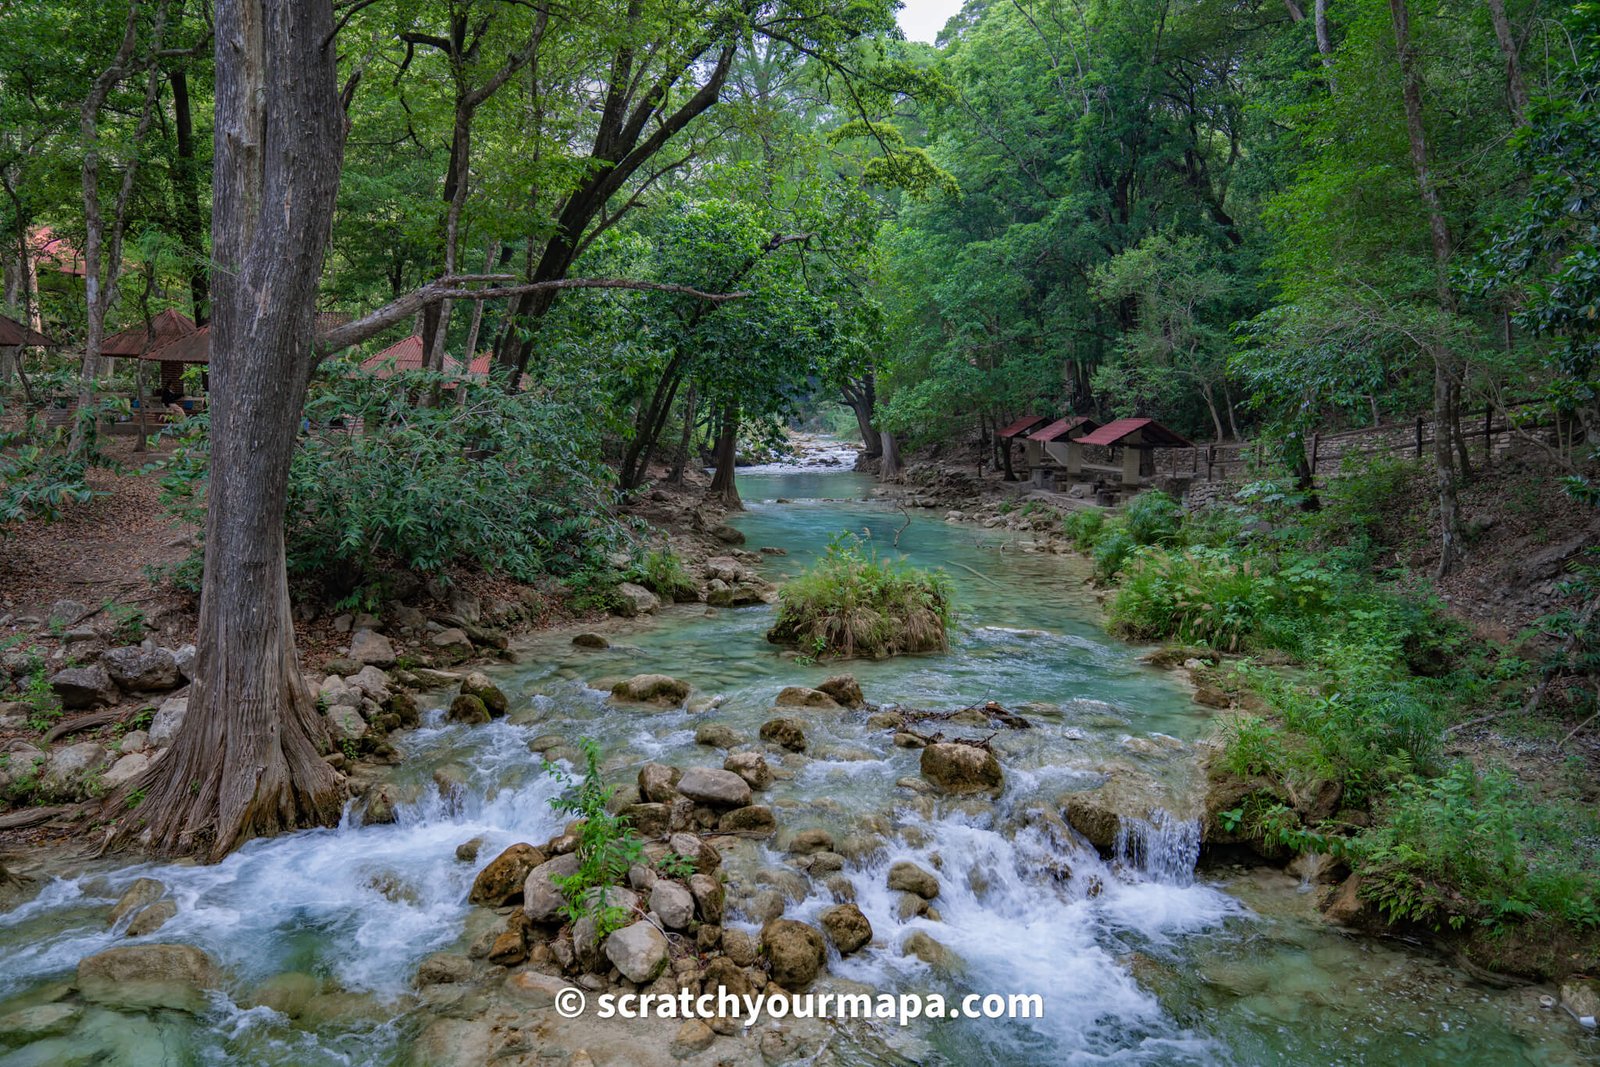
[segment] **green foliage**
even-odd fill
[[[133,605],[117,603],[108,601],[103,605],[103,609],[113,622],[112,643],[120,645],[136,644],[144,639],[146,627],[144,611]]]
[[[87,476],[96,467],[115,467],[96,429],[99,420],[127,413],[127,400],[104,397],[76,411],[71,421],[51,429],[37,412],[27,413],[22,419],[0,422],[0,533],[25,520],[56,521],[67,504],[88,502],[95,494]],[[70,445],[74,423],[84,428],[84,444],[75,450]]]
[[[606,807],[616,788],[605,783],[599,765],[600,753],[597,741],[585,736],[577,744],[585,759],[581,781],[547,759],[544,770],[564,786],[563,792],[549,802],[554,811],[577,818],[579,868],[573,875],[554,879],[566,900],[564,911],[573,923],[588,916],[594,921],[600,937],[626,924],[627,912],[609,903],[606,890],[619,883],[631,866],[641,861],[643,844],[624,818],[610,813]]]
[[[1169,495],[1159,490],[1151,490],[1137,494],[1128,503],[1125,510],[1127,531],[1137,545],[1163,545],[1172,543],[1177,536],[1183,517],[1181,505]]]
[[[1094,543],[1092,553],[1097,578],[1108,582],[1119,574],[1136,549],[1137,545],[1123,523],[1106,525]]]
[[[1105,512],[1096,508],[1073,511],[1065,516],[1062,523],[1062,532],[1079,551],[1087,551],[1096,543],[1105,525]]]
[[[695,599],[698,592],[698,585],[684,567],[680,558],[668,548],[650,550],[634,563],[628,574],[629,579],[642,585],[669,601]]]
[[[946,649],[947,630],[955,618],[949,583],[941,571],[918,571],[902,563],[882,561],[853,535],[835,537],[816,564],[781,587],[777,618],[767,637],[773,642],[795,644],[819,658],[863,656],[878,658],[898,654]]]

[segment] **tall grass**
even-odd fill
[[[781,586],[777,621],[767,635],[771,642],[795,645],[815,658],[885,657],[897,654],[945,650],[953,613],[948,579],[941,572],[919,570],[897,562],[880,560],[853,537],[834,540],[814,567]]]

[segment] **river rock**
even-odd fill
[[[828,939],[842,955],[847,955],[860,949],[871,941],[873,933],[870,923],[859,907],[852,903],[844,903],[828,908],[821,913],[820,920]]]
[[[716,878],[706,873],[696,873],[690,877],[688,887],[704,923],[720,924],[724,916],[726,893],[725,886]]]
[[[542,851],[527,843],[516,843],[506,849],[479,872],[469,893],[469,904],[493,907],[500,907],[513,903],[521,897],[530,872],[546,862],[548,858]]]
[[[424,958],[418,966],[414,979],[414,985],[419,988],[432,985],[461,983],[470,980],[474,966],[470,958],[459,953],[437,952]]]
[[[825,694],[841,706],[849,708],[859,708],[864,706],[865,700],[863,692],[856,678],[849,674],[841,674],[829,678],[817,686],[817,690]]]
[[[841,705],[827,694],[819,690],[800,686],[788,686],[780,691],[774,701],[776,707],[797,707],[821,709],[838,709]]]
[[[713,527],[710,531],[711,536],[724,544],[731,545],[739,545],[745,543],[745,535],[735,527],[724,523]]]
[[[131,914],[161,898],[166,892],[165,884],[155,879],[143,877],[135,880],[123,894],[108,915],[107,923],[108,927],[113,927],[124,917]]]
[[[342,680],[347,687],[360,690],[361,695],[381,704],[389,700],[392,692],[392,681],[386,672],[376,666],[366,665],[354,674]],[[329,683],[325,680],[324,687]]]
[[[675,1059],[688,1059],[708,1049],[714,1042],[717,1035],[708,1023],[699,1019],[688,1019],[679,1026],[669,1046],[669,1052]]]
[[[583,632],[574,636],[571,643],[576,647],[595,650],[607,649],[611,647],[610,641],[603,635],[593,632]]]
[[[565,990],[574,987],[564,979],[530,970],[513,973],[506,978],[505,987],[519,1001],[533,1008],[543,1008],[553,1006],[557,997]]]
[[[116,703],[120,698],[120,692],[104,666],[97,664],[87,667],[73,667],[62,670],[51,676],[50,685],[64,708],[68,710],[87,709]]]
[[[466,693],[461,693],[454,697],[448,710],[447,717],[449,721],[473,725],[485,724],[491,721],[491,715],[483,700],[476,696]]]
[[[433,634],[428,640],[429,645],[447,662],[457,663],[471,656],[474,650],[470,637],[465,631],[457,627],[450,627]]]
[[[524,884],[524,913],[531,921],[545,923],[557,921],[561,918],[566,900],[552,880],[556,877],[570,877],[578,871],[580,862],[576,853],[567,853],[546,861],[530,870]]]
[[[670,803],[678,794],[677,786],[683,774],[678,768],[655,762],[648,762],[642,766],[638,774],[638,787],[640,795],[646,802],[661,803]]]
[[[1600,980],[1585,978],[1578,978],[1563,982],[1560,987],[1560,1004],[1583,1025],[1590,1028],[1595,1028],[1600,1017]]]
[[[940,889],[938,879],[930,872],[916,864],[909,861],[899,861],[892,865],[887,876],[887,887],[892,890],[898,890],[914,893],[926,900],[934,899],[939,895]]]
[[[790,751],[803,752],[807,746],[807,740],[802,727],[796,720],[785,718],[775,718],[764,723],[760,728],[759,735],[762,740],[772,743]]]
[[[770,835],[776,831],[776,819],[770,808],[758,805],[752,805],[731,810],[722,814],[717,823],[717,829],[723,833],[738,833],[756,836]]]
[[[1351,874],[1335,889],[1323,905],[1323,913],[1330,922],[1346,926],[1356,926],[1365,918],[1369,911],[1368,903],[1359,895],[1362,885],[1361,875]]]
[[[740,808],[750,804],[751,796],[751,786],[742,776],[729,770],[697,767],[684,772],[677,784],[677,791],[690,799],[720,809]]]
[[[703,746],[727,749],[733,747],[739,743],[739,736],[731,727],[720,723],[704,723],[696,729],[695,742]]]
[[[212,958],[198,948],[177,944],[141,944],[114,947],[87,957],[78,964],[76,985],[84,1000],[116,1009],[136,1010],[158,1008],[197,1013],[206,1007],[205,991],[221,987],[221,976]]]
[[[617,614],[629,618],[655,613],[661,606],[660,598],[656,594],[642,586],[631,582],[621,582],[617,588],[618,600]]]
[[[788,843],[787,851],[794,855],[803,856],[810,855],[817,852],[833,850],[835,843],[833,835],[823,828],[808,828],[796,832]]]
[[[352,633],[349,658],[358,664],[386,668],[392,666],[396,660],[396,654],[392,644],[386,636],[369,629],[361,629]]]
[[[826,946],[822,933],[808,924],[794,920],[776,919],[766,924],[761,930],[760,945],[770,964],[772,981],[790,991],[802,990],[813,982],[819,974],[826,955]]]
[[[1156,814],[1181,806],[1155,779],[1144,773],[1123,767],[1114,767],[1109,772],[1106,781],[1098,788],[1068,794],[1062,798],[1063,814],[1069,824],[1105,854],[1114,850],[1120,832],[1126,822],[1146,823],[1160,816]]]
[[[964,794],[999,791],[1003,784],[1003,773],[997,760],[991,752],[975,746],[952,743],[930,744],[922,749],[920,768],[923,778],[945,793]]]
[[[656,882],[648,897],[649,909],[657,914],[664,925],[670,929],[681,930],[689,926],[695,915],[695,903],[691,891],[676,883],[662,879]]]
[[[709,842],[695,834],[686,832],[672,833],[668,840],[668,847],[674,853],[691,861],[699,872],[709,874],[721,866],[721,856],[719,850]]]
[[[652,802],[627,805],[619,812],[639,835],[648,840],[661,837],[672,829],[672,809],[670,805]]]
[[[670,949],[665,936],[649,922],[637,922],[612,933],[605,939],[604,954],[626,978],[636,983],[645,984],[654,980],[666,966]]]
[[[148,731],[134,729],[127,732],[118,742],[118,751],[124,753],[135,753],[148,752],[152,747]]]
[[[614,684],[611,690],[612,699],[624,702],[650,704],[665,707],[675,707],[683,704],[690,692],[690,684],[663,674],[640,674]]]
[[[83,742],[55,750],[50,755],[39,783],[46,795],[56,797],[74,796],[81,792],[90,776],[103,769],[109,760],[109,754],[103,746],[95,742]]]
[[[113,681],[123,689],[132,692],[170,690],[180,684],[180,675],[175,658],[169,650],[162,648],[144,648],[140,646],[127,646],[109,650],[101,656],[101,661]]]
[[[724,770],[737,774],[741,778],[754,790],[762,790],[768,787],[774,779],[773,773],[764,756],[758,752],[737,752],[729,755],[724,762]]]
[[[471,672],[462,681],[460,690],[462,694],[476,697],[481,701],[491,717],[500,717],[506,714],[509,706],[508,701],[503,691],[481,672]]]
[[[921,930],[915,930],[901,942],[901,955],[916,957],[937,970],[950,970],[955,958],[949,949]]]
[[[335,745],[341,745],[347,742],[356,743],[365,738],[368,732],[368,724],[358,708],[348,705],[336,705],[327,709],[326,720],[330,737]]]
[[[157,901],[141,909],[134,917],[125,930],[125,935],[131,938],[142,937],[156,932],[177,914],[177,903],[170,898]]]

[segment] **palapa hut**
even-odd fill
[[[1005,475],[1008,481],[1014,479],[1011,448],[1014,440],[1046,421],[1046,416],[1029,415],[1021,418],[998,431],[997,437],[1002,443]],[[1027,461],[1031,467],[1039,461],[1031,448],[1028,450]]]
[[[106,338],[102,344],[101,353],[107,356],[143,359],[177,341],[195,334],[201,329],[187,316],[175,309],[168,309],[153,317],[144,324],[127,328]],[[207,362],[210,354],[207,347],[205,360],[185,360],[169,358],[161,360],[160,387],[163,394],[171,395],[182,391],[181,379],[184,362]]]
[[[1082,448],[1078,438],[1099,428],[1098,422],[1086,416],[1065,416],[1035,431],[1028,436],[1027,445],[1034,472],[1034,481],[1042,487],[1048,468],[1053,465],[1060,466],[1069,476],[1081,473],[1083,460]],[[1034,459],[1036,449],[1038,458]]]
[[[1120,448],[1122,452],[1120,470],[1122,484],[1126,487],[1138,486],[1154,473],[1153,451],[1158,448],[1193,448],[1192,442],[1152,419],[1146,418],[1125,418],[1116,420],[1071,442],[1080,447],[1099,447]],[[1091,468],[1096,469],[1118,472],[1119,468]]]
[[[47,336],[14,319],[0,314],[0,348],[31,347],[58,347],[58,343]]]

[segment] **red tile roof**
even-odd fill
[[[1097,429],[1099,424],[1087,416],[1068,416],[1054,422],[1034,433],[1029,435],[1028,440],[1044,443],[1052,442],[1080,431],[1085,433]]]
[[[56,347],[58,343],[18,321],[0,314],[0,347],[27,346]]]
[[[64,238],[56,236],[49,226],[41,226],[33,231],[29,239],[32,257],[36,267],[53,267],[61,273],[82,277],[86,271],[80,251]]]
[[[160,346],[143,353],[139,358],[150,361],[184,363],[209,363],[210,358],[209,343],[209,326],[196,328],[193,332],[176,338]]]
[[[1010,439],[1025,433],[1047,420],[1044,416],[1030,415],[1022,418],[1002,429],[998,432],[998,436],[1003,439]]]
[[[190,318],[175,309],[168,309],[155,316],[147,323],[127,328],[106,338],[102,343],[102,354],[109,356],[126,357],[136,357],[147,351],[152,351],[180,338],[195,333],[198,328]]]
[[[422,339],[419,334],[414,334],[365,359],[359,365],[361,370],[381,378],[388,378],[399,372],[423,369],[425,359]],[[452,374],[461,372],[460,362],[447,354],[444,358],[444,372]]]
[[[1126,418],[1116,420],[1079,439],[1079,443],[1085,445],[1104,446],[1117,444],[1136,433],[1142,433],[1144,443],[1169,447],[1193,447],[1191,442],[1152,419],[1146,418]]]

